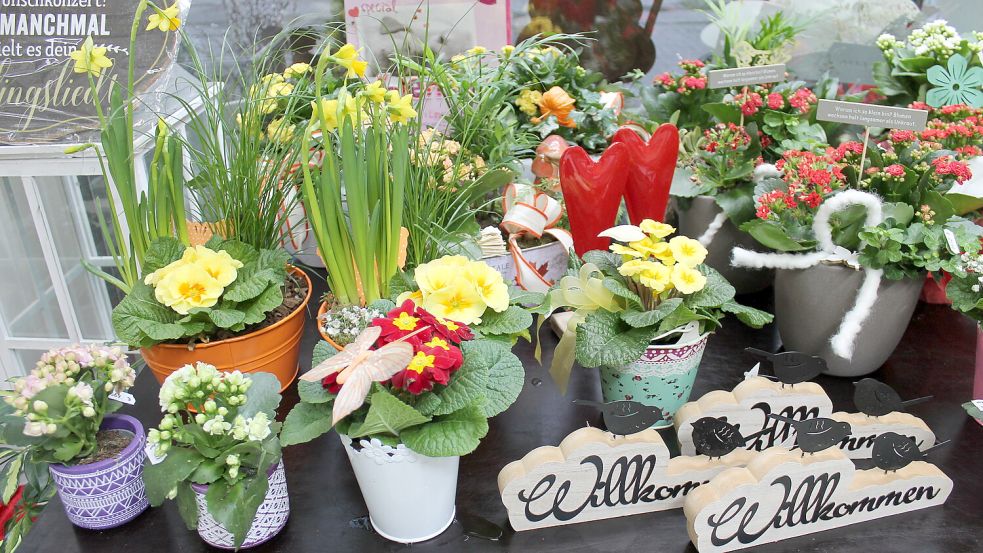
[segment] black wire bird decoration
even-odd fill
[[[749,347],[744,350],[754,356],[770,362],[776,379],[784,385],[793,385],[811,380],[827,369],[826,361],[820,357],[808,355],[800,352],[790,351],[779,353],[772,353],[758,349]]]
[[[657,407],[645,405],[639,402],[626,400],[616,401],[605,403],[579,399],[572,402],[578,405],[594,407],[601,411],[603,420],[607,431],[617,435],[625,436],[637,433],[649,428],[664,419],[663,411]]]
[[[928,396],[906,401],[902,401],[898,393],[887,384],[871,378],[867,378],[854,383],[855,387],[853,398],[856,409],[870,417],[879,417],[893,412],[900,411],[910,406],[930,400],[934,396]]]
[[[785,422],[791,426],[796,433],[796,446],[803,452],[803,456],[807,453],[813,454],[822,451],[839,443],[851,433],[851,426],[847,423],[821,417],[803,420],[797,420],[787,417],[769,413],[770,418]]]
[[[914,461],[922,460],[927,454],[936,449],[950,443],[949,440],[936,444],[922,452],[914,440],[909,437],[892,432],[886,432],[876,437],[872,447],[872,459],[875,466],[887,472],[896,471],[905,467]]]
[[[697,454],[707,456],[711,459],[720,458],[739,448],[743,448],[747,440],[740,432],[737,426],[728,422],[724,418],[704,417],[692,423],[693,429],[692,438]]]

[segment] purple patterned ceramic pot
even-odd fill
[[[146,439],[143,426],[136,418],[127,415],[111,414],[105,417],[100,428],[104,430],[123,430],[132,433],[134,437],[118,457],[84,465],[68,466],[60,464],[49,464],[49,470],[55,482],[57,491],[69,519],[76,526],[89,529],[105,529],[117,527],[128,522],[144,511],[149,506],[142,477]]]
[[[290,513],[285,473],[282,460],[268,470],[269,487],[265,499],[258,510],[241,548],[253,547],[266,542],[278,534],[285,526]],[[206,499],[207,485],[192,484],[198,509],[198,534],[208,544],[218,548],[231,550],[235,548],[233,535],[214,519],[207,509]]]
[[[622,367],[600,367],[603,401],[608,402],[623,400],[633,400],[646,405],[660,408],[663,413],[663,420],[655,424],[654,429],[672,426],[676,411],[688,401],[710,333],[700,334],[698,324],[694,322],[669,332],[657,338],[677,333],[681,335],[675,345],[650,345],[638,361]]]

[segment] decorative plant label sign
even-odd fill
[[[818,104],[817,119],[819,120],[871,127],[920,131],[925,129],[927,122],[928,112],[924,110],[884,106],[868,104],[821,99]]]
[[[95,46],[107,48],[106,55],[115,63],[95,81],[99,97],[106,101],[112,79],[125,80],[128,57],[134,54],[136,91],[147,91],[174,63],[179,33],[145,29],[146,21],[139,23],[136,52],[129,52],[131,28],[139,0],[63,0],[55,2],[5,2],[0,17],[0,143],[33,143],[66,140],[73,133],[96,128],[98,124],[88,76],[73,71],[74,62],[69,56],[90,36]],[[185,13],[191,0],[179,0],[178,4]],[[144,19],[152,12],[149,7]]]
[[[751,377],[738,384],[732,392],[717,390],[707,393],[698,400],[687,403],[678,410],[675,423],[682,455],[696,455],[692,435],[694,422],[704,417],[725,418],[731,424],[735,425],[745,439],[745,448],[754,451],[761,451],[774,446],[791,447],[795,441],[795,434],[789,423],[769,418],[770,413],[796,420],[802,420],[818,417],[828,417],[832,412],[832,403],[822,387],[812,382],[805,382],[791,386],[772,381],[763,377]]]
[[[717,88],[740,87],[749,85],[778,82],[785,80],[786,64],[773,64],[714,70],[708,72],[708,88]]]
[[[829,417],[835,420],[848,423],[851,427],[851,434],[840,443],[840,449],[852,459],[867,459],[871,458],[874,441],[878,436],[887,432],[893,432],[912,439],[919,448],[924,449],[931,447],[936,443],[936,436],[923,420],[913,415],[902,412],[895,412],[879,417],[870,417],[861,413],[836,412]]]
[[[628,436],[615,436],[596,428],[587,427],[576,430],[565,438],[558,447],[546,446],[535,449],[520,460],[510,463],[501,470],[498,477],[499,489],[513,528],[518,531],[611,518],[682,507],[686,495],[726,469],[745,465],[755,453],[740,449],[719,459],[710,460],[707,456],[670,458],[669,451],[657,430],[650,429]]]
[[[916,461],[895,472],[886,472],[880,469],[858,470],[840,449],[831,449],[803,457],[799,452],[776,448],[755,455],[746,468],[734,468],[723,471],[707,484],[692,491],[686,499],[684,509],[692,542],[701,553],[733,551],[942,504],[946,501],[952,489],[952,481],[937,467],[924,461]]]

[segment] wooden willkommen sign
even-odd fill
[[[96,82],[99,96],[106,101],[113,78],[124,82],[129,55],[135,55],[136,91],[147,91],[173,65],[176,53],[178,33],[146,29],[146,19],[154,8],[148,8],[139,24],[136,52],[129,52],[130,33],[139,0],[6,0],[0,13],[0,143],[53,142],[77,132],[96,128],[98,124],[87,75],[74,72],[70,54],[91,36],[96,47],[106,47],[106,55],[115,62]],[[191,0],[176,0],[184,13]],[[164,8],[168,2],[158,2]]]
[[[755,455],[746,468],[728,469],[688,495],[684,507],[690,538],[700,553],[733,551],[942,504],[946,501],[952,489],[952,482],[940,469],[925,461],[917,461],[898,471],[887,473],[880,469],[858,470],[842,451],[833,449],[806,456],[779,447]]]
[[[744,465],[753,454],[744,450],[736,451],[720,459],[711,460],[706,456],[669,458],[669,452],[658,431],[651,429],[625,437],[615,436],[599,429],[587,427],[574,431],[563,440],[559,447],[547,446],[538,448],[503,468],[498,477],[499,489],[513,528],[518,531],[624,516],[682,507],[686,495],[725,469]]]
[[[697,400],[683,405],[678,411],[674,422],[682,455],[696,455],[696,450],[693,439],[693,423],[704,417],[723,418],[735,426],[746,439],[745,448],[751,451],[763,451],[772,447],[793,447],[795,440],[795,433],[787,422],[769,418],[770,413],[797,420],[825,417],[850,424],[853,432],[838,445],[852,459],[869,459],[875,437],[886,432],[893,432],[912,438],[919,447],[926,448],[935,444],[936,437],[930,428],[919,418],[908,413],[898,412],[879,417],[869,417],[860,413],[833,412],[831,400],[820,385],[809,382],[788,386],[760,377],[751,377],[741,382],[730,392],[722,390],[711,391]]]

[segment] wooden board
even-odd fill
[[[747,440],[746,449],[760,451],[775,446],[793,447],[796,435],[787,423],[767,417],[772,413],[799,420],[818,417],[828,417],[832,412],[832,403],[822,387],[815,383],[807,382],[789,386],[761,377],[750,377],[736,386],[732,392],[718,390],[707,393],[698,400],[684,404],[677,412],[675,424],[682,455],[692,455],[696,453],[692,438],[692,423],[703,417],[726,417],[727,421],[737,426],[744,438],[755,437]]]
[[[618,437],[596,428],[588,427],[576,430],[565,438],[558,447],[544,446],[533,450],[521,459],[505,466],[498,475],[499,489],[513,528],[518,531],[591,521],[682,507],[686,495],[725,469],[744,465],[753,456],[752,452],[738,450],[720,459],[711,460],[704,456],[670,458],[669,452],[659,433],[652,428],[627,437]]]
[[[691,539],[700,553],[733,551],[942,504],[946,501],[952,489],[952,481],[934,465],[919,460],[896,472],[888,473],[878,469],[858,470],[842,450],[832,449],[806,456],[779,447],[756,454],[746,468],[734,468],[721,472],[707,484],[692,491],[685,501],[684,510]],[[790,551],[796,542],[789,542]]]

